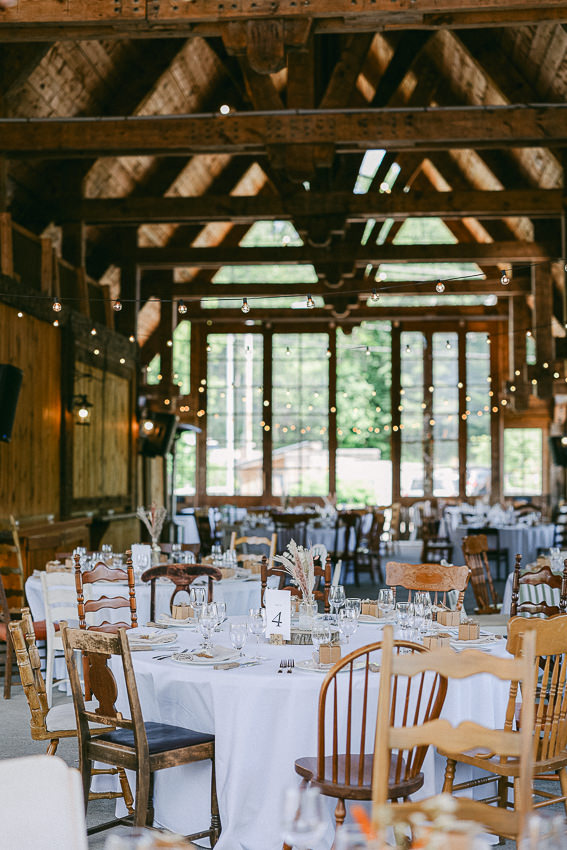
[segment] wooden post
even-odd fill
[[[509,299],[508,333],[509,345],[509,365],[508,375],[509,379],[516,388],[514,395],[514,402],[517,410],[523,410],[527,408],[530,389],[527,382],[526,349],[526,332],[531,326],[531,316],[525,298],[521,296],[515,296]],[[493,387],[500,388],[493,380]]]
[[[173,313],[172,292],[170,291],[166,296],[166,300],[161,301],[160,308],[160,335],[161,339],[160,352],[160,371],[162,375],[162,386],[167,387],[168,394],[170,392],[173,384],[173,347],[168,345],[168,341],[173,341]]]
[[[41,291],[49,295],[53,295],[53,287],[54,253],[52,241],[49,237],[41,237],[41,279],[40,283]]]
[[[273,335],[272,329],[265,329],[263,337],[264,341],[263,348],[263,400],[269,402],[268,406],[263,406],[263,419],[265,423],[262,433],[263,471],[263,486],[262,503],[270,504],[272,497],[272,479],[273,465],[272,461],[273,443]]]
[[[503,441],[503,409],[499,404],[498,391],[506,371],[500,371],[500,361],[506,349],[506,340],[504,334],[505,325],[498,325],[496,334],[492,335],[492,340],[490,354],[490,371],[492,378],[491,386],[494,394],[491,399],[490,428],[491,442],[491,499],[496,502],[502,498],[502,456],[501,448]],[[525,335],[523,337],[525,346]],[[496,407],[496,412],[492,409]]]
[[[466,354],[466,327],[460,327],[458,331],[458,440],[459,466],[459,497],[464,500],[466,496],[467,445],[467,429],[468,421],[464,417],[466,410],[467,381]]]
[[[336,328],[332,328],[329,332],[329,345],[330,357],[328,358],[329,364],[329,374],[328,383],[329,389],[328,396],[329,412],[328,419],[329,439],[328,443],[329,463],[329,494],[332,499],[336,496],[337,484],[337,478],[336,474],[337,466],[337,390],[337,359]]]
[[[191,355],[190,359],[191,369],[191,406],[196,412],[200,409],[206,410],[206,385],[204,393],[198,393],[201,379],[206,377],[207,366],[206,353],[206,327],[200,323],[193,323],[191,330]],[[203,504],[206,498],[206,474],[207,428],[206,415],[198,418],[197,422],[202,431],[196,435],[196,499],[195,504]]]
[[[123,308],[115,317],[115,325],[117,330],[127,336],[137,336],[137,316],[139,304],[140,288],[140,277],[139,272],[135,264],[134,257],[137,246],[137,228],[124,228],[121,233],[122,262],[121,267],[121,274],[120,297],[123,303]]]
[[[534,302],[534,331],[536,346],[536,362],[539,370],[538,379],[538,396],[542,399],[551,400],[553,393],[553,365],[555,357],[555,347],[552,332],[553,298],[553,280],[549,263],[532,265],[532,291]]]
[[[424,468],[424,496],[433,496],[434,441],[434,427],[430,423],[433,417],[433,393],[429,389],[433,384],[433,334],[429,331],[423,334],[425,341],[423,380],[423,396],[425,405],[424,414],[423,444]]]
[[[7,212],[0,212],[0,273],[9,277],[13,277],[13,251],[11,215]]]
[[[400,349],[401,339],[401,333],[399,323],[395,323],[392,328],[391,337],[391,362],[392,366],[391,389],[391,421],[392,425],[391,438],[392,491],[392,502],[398,502],[400,498],[401,431],[399,431],[400,417],[399,407],[400,401],[401,355]],[[398,425],[398,431],[393,431],[394,425]]]

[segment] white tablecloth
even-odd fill
[[[249,608],[260,606],[260,576],[252,580],[226,579],[213,583],[213,595],[215,601],[224,601],[227,606],[227,615],[248,615]],[[45,620],[45,612],[40,574],[34,574],[26,580],[25,589],[28,602],[34,620]],[[150,618],[150,585],[143,582],[136,583],[136,596],[138,623],[145,624]],[[161,613],[169,613],[169,602],[173,588],[172,582],[166,580],[156,583],[156,618]],[[125,595],[125,585],[114,583],[104,583],[104,594],[108,596]],[[122,609],[109,609],[104,613],[118,620],[123,619],[124,613]]]
[[[513,571],[516,554],[520,553],[522,557],[522,563],[526,564],[536,560],[539,548],[546,549],[553,546],[554,536],[554,524],[543,524],[535,526],[521,524],[509,526],[503,526],[498,528],[500,548],[508,549],[508,568]],[[463,564],[462,543],[463,538],[470,534],[475,534],[468,525],[459,525],[449,531],[449,536],[453,544],[453,563],[458,564]]]
[[[300,756],[316,755],[318,695],[324,676],[295,668],[291,675],[276,673],[281,657],[294,657],[296,661],[310,657],[313,647],[299,646],[277,647],[263,644],[260,651],[270,659],[259,666],[231,670],[191,667],[169,660],[152,660],[152,653],[134,653],[133,658],[144,719],[178,725],[215,734],[217,788],[223,830],[216,850],[281,850],[282,842],[279,827],[282,796],[285,788],[300,781],[294,771],[294,761]],[[208,765],[201,763],[161,771],[156,775],[155,810],[157,824],[185,834],[208,828],[210,807]],[[488,676],[451,682],[443,714],[456,723],[469,718],[495,727],[503,723],[508,687]],[[441,791],[445,763],[430,750],[424,765],[425,780],[423,795]],[[361,625],[351,642],[352,646],[367,644],[379,639],[382,631],[377,626]],[[329,825],[325,838],[312,850],[328,850],[333,840],[332,812],[336,801],[329,800]],[[376,704],[380,674],[371,674],[369,705]],[[189,632],[179,632],[179,643],[192,648],[196,645],[196,636]],[[345,702],[348,677],[339,677],[339,701]],[[361,695],[364,679],[355,673],[354,686],[357,697]],[[458,768],[457,781],[471,775],[468,767]],[[226,628],[215,642],[229,646]],[[492,651],[505,655],[504,641],[499,641]],[[375,712],[369,711],[369,728],[374,728]]]

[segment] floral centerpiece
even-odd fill
[[[167,514],[165,507],[161,506],[158,507],[154,501],[151,506],[147,509],[142,506],[138,506],[136,514],[139,519],[143,522],[149,532],[152,543],[152,548],[155,554],[160,553],[159,541]]]
[[[287,547],[287,552],[281,555],[274,556],[274,561],[280,564],[290,576],[291,584],[299,588],[302,598],[302,602],[313,605],[314,601],[314,592],[315,580],[313,556],[312,550],[299,545],[292,539]]]

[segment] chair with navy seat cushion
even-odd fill
[[[129,644],[126,629],[120,629],[117,635],[71,628],[63,624],[61,630],[76,714],[79,743],[79,758],[85,801],[87,806],[92,762],[98,761],[136,772],[136,792],[134,822],[137,826],[153,826],[153,778],[155,771],[184,764],[210,759],[212,763],[211,808],[210,829],[188,837],[193,840],[207,836],[214,847],[220,833],[220,821],[216,794],[214,760],[215,740],[212,734],[156,722],[144,723],[139,700]],[[118,691],[117,683],[109,663],[110,657],[116,657],[122,669],[129,707],[130,718],[125,717],[115,707]],[[86,662],[91,690],[98,707],[89,709],[85,704],[79,676],[80,653]],[[93,735],[88,726],[94,722],[109,726],[109,731]]]

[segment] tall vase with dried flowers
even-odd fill
[[[152,543],[152,562],[159,563],[160,552],[159,541],[167,514],[165,507],[159,505],[159,508],[155,502],[147,509],[142,506],[138,506],[136,514],[138,518],[142,521],[148,530]]]
[[[314,600],[314,592],[315,580],[313,551],[298,544],[292,539],[288,545],[286,554],[274,556],[274,561],[280,564],[290,576],[291,584],[299,588],[302,599],[300,606],[300,628],[311,626],[313,616],[316,611],[316,604]]]

